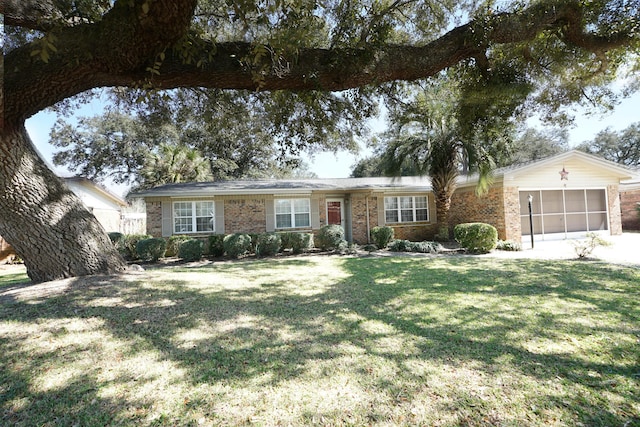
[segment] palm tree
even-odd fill
[[[212,181],[213,177],[209,160],[201,156],[198,150],[183,145],[163,144],[159,146],[158,151],[150,154],[147,158],[141,170],[137,190],[150,188],[168,183]]]
[[[443,127],[439,129],[432,129],[429,133],[396,139],[389,143],[383,157],[383,162],[388,173],[396,173],[409,163],[420,175],[426,175],[430,177],[436,205],[436,220],[439,227],[437,238],[441,240],[449,239],[449,213],[452,196],[455,191],[458,177],[461,171],[462,157],[467,148],[458,137],[456,130]]]

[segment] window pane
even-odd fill
[[[175,220],[174,227],[174,231],[178,233],[188,232],[192,232],[193,231],[192,226],[192,221],[190,217],[188,218],[176,218]]]
[[[385,197],[384,201],[385,209],[386,210],[398,209],[398,199],[395,197]]]
[[[398,214],[397,210],[389,210],[385,211],[385,222],[388,223],[394,223],[398,222]]]
[[[401,222],[413,222],[413,210],[401,210]]]
[[[289,214],[276,214],[276,228],[290,228],[292,227],[291,220],[291,215]]]
[[[294,212],[297,213],[306,213],[310,212],[310,203],[309,199],[294,199]]]
[[[428,210],[426,209],[417,209],[416,212],[416,221],[427,221],[428,219]]]
[[[276,214],[290,214],[291,212],[291,201],[289,200],[276,200],[276,204],[275,206],[276,210]]]
[[[213,218],[209,217],[203,217],[199,218],[196,218],[196,223],[197,231],[214,231],[214,227]]]
[[[196,207],[196,216],[199,217],[210,217],[214,216],[214,203],[212,202],[197,202],[195,203]]]
[[[413,208],[413,198],[411,197],[400,197],[400,207],[403,209],[409,209]]]
[[[191,202],[178,202],[174,203],[174,216],[177,217],[191,217],[192,213],[192,206]]]
[[[299,214],[295,214],[295,226],[298,227],[306,227],[310,226],[309,214],[307,213],[303,213]]]
[[[427,197],[425,196],[417,196],[419,197],[415,197],[415,205],[416,209],[423,209],[428,207],[427,202]]]

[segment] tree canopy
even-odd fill
[[[620,131],[616,131],[608,128],[598,133],[593,140],[582,143],[576,148],[588,153],[596,155],[625,166],[634,167],[640,167],[640,122],[637,122]]]
[[[577,103],[606,106],[617,99],[609,84],[623,72],[637,72],[639,0],[535,0],[518,2],[470,1],[361,0],[317,2],[313,0],[221,2],[206,0],[6,0],[0,3],[5,25],[2,134],[0,140],[0,232],[23,257],[34,280],[120,270],[123,266],[92,219],[39,159],[24,129],[24,120],[47,107],[76,102],[96,88],[112,88],[134,98],[136,94],[163,99],[165,90],[192,88],[267,94],[271,100],[262,104],[276,112],[270,125],[274,129],[294,129],[282,142],[294,148],[341,133],[344,142],[351,139],[350,120],[372,114],[380,97],[389,100],[402,95],[403,83],[435,78],[445,69],[457,76],[464,94],[465,133],[485,142],[494,138],[492,122],[514,112],[537,111],[556,119],[564,106]]]

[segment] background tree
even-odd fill
[[[545,130],[540,130],[532,128],[526,128],[518,133],[513,139],[508,150],[503,158],[498,164],[499,167],[525,163],[546,158],[569,150],[568,139],[568,133],[566,129],[552,128]]]
[[[124,266],[96,221],[37,155],[24,128],[24,120],[39,111],[99,87],[125,87],[140,91],[158,91],[189,87],[270,92],[282,117],[274,126],[292,126],[296,135],[317,134],[320,139],[335,132],[337,120],[310,122],[318,113],[331,119],[341,106],[356,105],[363,116],[375,109],[375,100],[379,94],[393,96],[393,81],[412,81],[431,78],[446,69],[460,64],[458,78],[468,83],[469,90],[512,85],[522,108],[543,104],[550,115],[569,103],[592,102],[603,105],[614,99],[606,84],[614,80],[620,67],[637,60],[639,1],[598,1],[592,2],[547,0],[510,3],[498,11],[491,2],[418,1],[394,2],[368,1],[216,2],[208,0],[130,0],[98,1],[6,0],[0,3],[8,38],[5,42],[2,130],[0,136],[0,232],[22,256],[33,281],[121,270]],[[294,146],[305,139],[283,141]],[[470,133],[491,128],[469,128]]]
[[[233,105],[213,118],[213,111],[206,111],[206,120],[196,113],[198,106],[190,103],[177,107],[175,112],[146,110],[144,115],[135,111],[125,114],[126,108],[119,108],[119,112],[109,111],[94,117],[81,117],[74,123],[63,117],[56,122],[50,134],[50,143],[60,149],[53,157],[54,164],[63,165],[97,181],[108,179],[116,183],[132,184],[137,188],[148,188],[151,184],[169,180],[147,180],[154,164],[158,164],[158,155],[168,152],[169,147],[180,150],[189,150],[208,161],[211,174],[205,179],[210,180],[273,178],[293,173],[293,169],[306,166],[299,158],[288,153],[274,141],[274,137],[264,131],[263,120],[251,119],[250,112]],[[194,176],[183,175],[182,180],[194,179]],[[239,121],[237,117],[247,117]]]
[[[627,166],[634,167],[640,166],[640,121],[632,124],[624,130],[618,132],[608,128],[598,133],[593,140],[582,143],[576,148],[587,153],[596,155],[608,160]]]

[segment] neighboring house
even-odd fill
[[[640,213],[638,209],[640,209],[640,179],[635,179],[621,183],[620,191],[622,222],[622,226],[624,230],[631,230],[640,231]],[[638,170],[638,175],[640,175],[640,170]]]
[[[366,178],[241,181],[171,184],[140,192],[133,196],[145,198],[147,210],[147,233],[154,236],[227,234],[239,232],[252,233],[287,231],[314,232],[326,224],[342,224],[348,240],[358,243],[368,243],[371,228],[386,225],[394,228],[396,238],[415,240],[432,239],[437,232],[434,197],[428,177],[404,177],[399,178]],[[461,177],[451,205],[451,225],[466,222],[485,222],[496,226],[500,238],[521,241],[529,232],[528,195],[533,197],[532,210],[534,232],[538,239],[565,238],[591,231],[618,234],[622,232],[619,190],[620,181],[636,177],[631,171],[614,163],[577,151],[571,151],[539,161],[495,171],[493,184],[486,195],[479,197],[475,192],[477,177]]]
[[[125,201],[87,178],[79,177],[72,177],[70,178],[63,178],[70,190],[74,192],[82,201],[88,210],[93,213],[106,231],[119,231],[121,223],[121,209],[128,205]],[[0,237],[0,263],[4,262],[13,258],[15,253],[9,244]]]
[[[120,231],[121,217],[121,210],[128,205],[123,199],[112,193],[103,187],[84,177],[63,178],[70,190],[74,192],[81,200],[85,206],[96,218],[107,232],[116,231]]]

